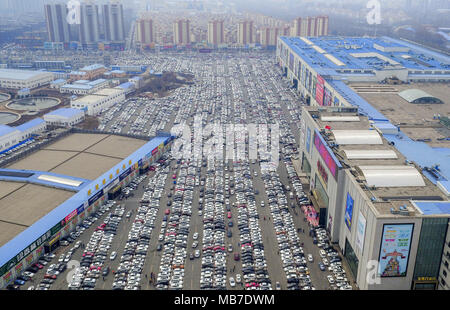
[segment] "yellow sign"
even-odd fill
[[[119,174],[120,173],[120,169],[117,169],[116,172],[116,174]]]
[[[102,184],[105,185],[106,183],[106,179],[103,179]]]
[[[110,174],[109,177],[109,179],[112,179],[113,178],[113,174]]]
[[[99,189],[99,185],[97,184],[96,183],[95,189],[98,190]]]
[[[88,195],[91,195],[92,191],[91,193],[91,190],[88,190]]]
[[[129,160],[128,164],[129,163],[130,166],[132,164],[132,160]]]
[[[126,166],[124,163],[122,167],[124,170]]]
[[[421,281],[436,281],[436,278],[434,277],[418,277],[418,279],[416,280]]]

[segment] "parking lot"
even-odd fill
[[[66,246],[60,247],[48,264],[33,276],[33,283],[27,281],[23,287],[36,286],[47,275],[41,289],[185,289],[189,290],[206,289],[351,289],[337,253],[329,243],[325,231],[321,229],[311,229],[299,207],[309,204],[309,200],[292,166],[291,158],[298,158],[299,127],[301,100],[283,80],[273,54],[256,53],[230,56],[226,54],[170,57],[155,60],[154,66],[165,66],[166,70],[187,72],[195,75],[195,84],[174,90],[169,96],[153,100],[134,97],[102,113],[99,129],[116,132],[153,135],[159,130],[170,131],[173,125],[185,124],[195,128],[194,119],[200,119],[201,128],[213,123],[230,124],[278,124],[281,132],[279,141],[280,161],[276,170],[270,170],[258,160],[217,160],[205,157],[195,160],[191,158],[175,159],[169,153],[155,166],[156,170],[138,179],[122,200],[110,202],[99,211],[96,217],[86,220],[84,231]],[[79,270],[66,265],[73,260],[81,263]],[[48,269],[51,264],[57,264],[60,259],[60,265]],[[245,137],[241,136],[242,141],[249,142]],[[248,146],[245,151],[248,159]]]

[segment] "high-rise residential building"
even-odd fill
[[[48,37],[50,42],[70,42],[70,35],[69,26],[66,19],[68,12],[66,5],[62,3],[55,4],[46,4],[44,7],[47,27]]]
[[[99,43],[100,37],[99,12],[99,9],[97,5],[90,2],[82,3],[80,7],[80,29],[79,34],[80,38],[79,39],[82,44],[88,44],[86,45],[95,44]]]
[[[174,44],[190,44],[191,42],[190,25],[190,21],[187,19],[178,19],[180,20],[176,20],[173,24],[173,36]]]
[[[153,19],[147,18],[143,18],[136,21],[136,41],[142,45],[148,45],[156,42],[155,32],[155,28],[154,24]]]
[[[244,21],[240,21],[238,25],[237,34],[237,43],[241,45],[246,45],[254,43],[254,32],[253,21],[246,20]]]
[[[210,20],[208,24],[208,31],[207,38],[208,44],[217,45],[225,43],[224,26],[224,21],[222,20]]]
[[[328,16],[320,16],[316,17],[308,17],[304,18],[300,17],[296,18],[293,22],[293,26],[291,29],[291,36],[324,36],[328,35]]]
[[[103,22],[105,34],[105,41],[112,42],[124,42],[126,34],[125,33],[124,18],[123,11],[123,7],[121,3],[111,3],[105,4],[102,7]]]
[[[276,27],[263,27],[260,31],[260,44],[264,46],[276,46],[278,36],[282,35],[282,33],[283,29]]]

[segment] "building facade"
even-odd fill
[[[243,45],[247,45],[255,43],[255,39],[254,26],[253,21],[246,20],[244,21],[240,21],[237,26],[237,43],[242,46]]]
[[[191,43],[191,39],[190,22],[188,19],[178,19],[180,20],[176,20],[173,24],[173,39],[174,44],[185,45],[185,44],[189,44]]]
[[[60,3],[58,4],[45,4],[44,8],[48,35],[49,42],[62,42],[66,43],[70,41],[70,34],[69,25],[66,18],[68,13],[67,5]]]
[[[105,41],[112,43],[124,43],[126,35],[125,30],[123,10],[122,4],[118,3],[110,3],[102,5],[103,22],[105,34]]]
[[[141,47],[151,46],[152,44],[156,43],[155,28],[153,19],[149,18],[145,18],[138,20],[136,23],[136,41],[141,44]]]
[[[213,20],[208,22],[207,39],[208,44],[215,46],[226,43],[225,42],[224,21],[222,20]]]

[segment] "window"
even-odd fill
[[[446,270],[443,270],[443,274],[446,278],[447,277],[447,273]]]

